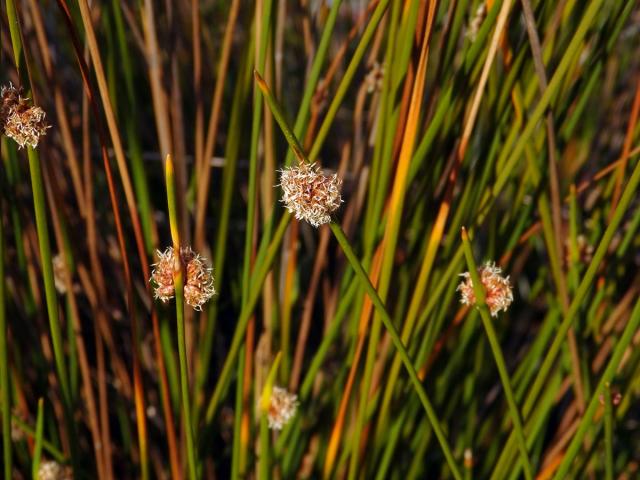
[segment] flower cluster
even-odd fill
[[[59,253],[53,257],[52,262],[54,277],[54,283],[57,291],[61,294],[65,294],[67,291],[67,282],[69,277],[64,257],[63,257],[62,253]]]
[[[475,42],[478,33],[483,22],[486,17],[487,12],[485,3],[483,1],[478,7],[473,17],[470,22],[465,35],[472,43]]]
[[[62,465],[54,461],[42,461],[39,466],[38,473],[38,480],[73,480],[73,474],[71,468]]]
[[[480,280],[485,290],[485,302],[492,316],[497,316],[498,312],[502,310],[506,311],[513,300],[512,290],[508,276],[505,278],[501,276],[501,269],[493,263],[488,262],[478,269]],[[461,303],[467,305],[474,305],[476,301],[472,280],[469,271],[459,275],[465,279],[456,289],[461,292]]]
[[[274,386],[272,390],[269,409],[267,413],[268,423],[269,428],[275,430],[281,430],[286,423],[294,416],[298,405],[297,395],[289,393],[286,389],[276,386]]]
[[[175,291],[173,277],[174,269],[177,264],[179,269],[180,263],[185,266],[186,276],[184,284],[184,298],[186,303],[198,311],[202,310],[202,305],[208,301],[215,293],[212,269],[207,264],[205,259],[188,247],[180,247],[180,258],[177,259],[173,247],[169,247],[163,252],[157,250],[158,262],[153,265],[154,269],[150,280],[154,288],[155,297],[165,302],[175,296]]]
[[[295,218],[299,220],[305,220],[315,227],[331,221],[331,215],[342,203],[340,192],[341,181],[336,174],[329,176],[323,175],[315,164],[302,163],[297,166],[287,168],[281,171],[280,182],[283,192],[282,201],[290,212],[295,214]]]
[[[374,62],[370,70],[367,74],[364,81],[367,89],[367,93],[372,93],[375,91],[380,91],[383,86],[384,77],[385,73],[385,67],[377,62]]]
[[[24,98],[20,96],[21,91],[10,84],[9,86],[3,86],[0,90],[0,126],[3,134],[12,139],[22,148],[26,145],[36,148],[41,136],[46,134],[46,130],[50,127],[45,123],[45,113],[40,107],[31,105],[28,98]]]

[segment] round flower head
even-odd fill
[[[38,475],[38,480],[73,480],[73,476],[72,472],[70,468],[62,465],[54,461],[42,461],[39,466]]]
[[[186,303],[198,311],[202,310],[202,305],[208,301],[215,293],[213,283],[212,270],[207,264],[205,259],[188,247],[181,247],[180,252],[180,260],[185,267],[186,277],[184,284],[184,298]],[[163,252],[157,250],[158,262],[152,266],[155,266],[150,280],[154,287],[155,297],[165,302],[174,297],[175,293],[173,275],[176,258],[173,247],[169,247]]]
[[[513,300],[513,296],[511,287],[508,276],[505,278],[501,276],[501,269],[493,263],[488,262],[478,269],[480,280],[484,287],[485,291],[485,302],[492,316],[497,316],[498,312],[502,310],[506,311]],[[464,277],[464,281],[457,287],[457,291],[461,291],[461,303],[467,305],[474,305],[476,301],[472,280],[469,271],[459,275]]]
[[[268,423],[269,428],[275,430],[281,430],[283,427],[295,414],[296,409],[298,405],[297,395],[289,393],[286,389],[276,386],[274,386],[272,390],[269,409],[267,413]]]
[[[331,221],[331,215],[342,203],[340,192],[341,181],[336,174],[329,176],[323,175],[315,164],[308,164],[303,162],[296,166],[290,167],[281,171],[280,184],[283,191],[282,201],[290,212],[295,214],[295,218],[299,220],[305,220],[315,227]]]
[[[384,65],[380,65],[378,62],[374,62],[370,70],[366,76],[364,82],[367,89],[367,93],[371,93],[375,91],[379,91],[382,89],[383,85],[385,70]]]
[[[13,139],[21,148],[28,145],[36,149],[40,137],[46,134],[46,130],[50,127],[45,123],[45,113],[40,107],[29,105],[29,98],[24,98],[20,96],[20,91],[11,85],[0,88],[0,125],[3,133],[8,137]]]

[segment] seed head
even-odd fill
[[[513,300],[512,290],[508,276],[505,278],[501,276],[501,269],[492,262],[488,262],[478,269],[480,280],[484,287],[485,291],[485,302],[491,314],[494,318],[500,310],[506,311]],[[465,279],[456,289],[461,292],[461,303],[467,305],[474,305],[476,301],[472,280],[469,271],[459,275]]]
[[[295,414],[296,409],[298,405],[297,395],[289,393],[286,389],[276,386],[274,386],[272,390],[269,409],[267,413],[268,423],[269,428],[275,430],[281,430],[283,427]]]
[[[280,184],[283,191],[282,201],[290,212],[295,214],[295,218],[299,220],[305,220],[315,227],[331,221],[331,215],[342,203],[340,192],[341,181],[336,174],[329,176],[323,175],[315,164],[300,163],[299,165],[287,168],[281,171]]]
[[[184,298],[186,303],[198,311],[202,311],[202,305],[208,301],[215,293],[213,284],[212,269],[207,264],[205,259],[188,247],[181,247],[179,261],[185,266],[186,278],[184,285]],[[158,261],[154,266],[150,280],[154,288],[155,297],[165,302],[169,300],[175,296],[175,291],[173,277],[174,267],[176,263],[176,257],[173,247],[169,247],[163,252],[157,250]]]
[[[40,107],[30,105],[29,99],[20,96],[21,91],[10,84],[7,86],[3,86],[0,90],[0,124],[2,133],[11,138],[22,148],[26,145],[36,148],[40,137],[46,134],[46,130],[51,127],[45,123],[45,113]]]
[[[73,475],[72,471],[69,467],[61,465],[54,461],[42,461],[39,466],[38,475],[38,480],[73,480]]]

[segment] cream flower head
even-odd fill
[[[3,86],[0,90],[0,127],[3,133],[8,137],[14,139],[21,149],[26,145],[36,148],[38,144],[40,137],[46,134],[46,130],[51,127],[45,123],[45,118],[46,114],[40,107],[31,105],[28,98],[25,98],[20,95],[20,90],[9,84],[9,86]]]
[[[269,409],[267,413],[268,425],[270,429],[277,430],[281,430],[286,423],[294,416],[298,405],[297,395],[289,393],[285,388],[274,386],[272,390]]]
[[[205,259],[188,247],[181,247],[180,252],[180,260],[185,267],[186,275],[184,286],[184,298],[186,303],[198,311],[202,311],[202,306],[215,294],[214,281],[211,268],[207,264]],[[157,250],[158,262],[154,266],[150,280],[154,288],[155,297],[165,302],[175,296],[175,291],[173,277],[174,266],[176,261],[174,247],[169,247],[163,252]]]
[[[478,269],[480,280],[485,290],[485,302],[492,316],[497,316],[498,312],[502,310],[506,311],[513,300],[512,288],[510,284],[508,276],[505,278],[501,276],[501,269],[492,262],[488,262]],[[475,293],[473,287],[473,283],[469,271],[459,275],[465,279],[456,289],[461,292],[461,303],[467,305],[474,305],[476,301]]]
[[[282,201],[289,212],[294,213],[296,219],[306,221],[315,227],[330,222],[332,213],[339,207],[342,202],[340,193],[341,181],[336,174],[329,176],[322,174],[316,165],[303,162],[296,166],[286,168],[281,171],[280,182],[283,192]]]

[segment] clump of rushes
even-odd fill
[[[336,211],[342,202],[340,193],[341,181],[336,174],[329,176],[324,175],[315,163],[300,162],[299,165],[286,168],[281,170],[280,185],[283,191],[282,201],[289,212],[294,213],[297,220],[303,220],[315,227],[331,222],[331,213]]]
[[[273,430],[281,430],[295,414],[298,404],[297,395],[290,393],[285,389],[275,385],[271,393],[270,402],[267,414],[268,424],[269,428]]]
[[[212,268],[208,266],[205,258],[195,252],[189,247],[180,247],[180,260],[185,267],[186,275],[186,281],[184,287],[185,302],[197,311],[201,311],[203,305],[215,294],[214,281],[212,274]],[[169,247],[163,252],[157,250],[158,262],[153,265],[154,268],[150,280],[154,288],[155,297],[165,302],[175,297],[175,291],[173,273],[176,257],[174,247]]]
[[[38,480],[73,480],[73,476],[71,468],[62,465],[54,461],[43,461],[40,465],[38,471]]]
[[[26,145],[36,148],[38,144],[40,137],[46,134],[46,130],[51,127],[45,123],[45,118],[46,114],[40,107],[31,105],[29,99],[21,96],[21,91],[10,84],[7,86],[3,86],[0,90],[0,123],[3,134],[12,139],[22,148]]]
[[[513,300],[512,288],[509,279],[508,275],[505,279],[501,274],[501,269],[492,262],[488,262],[483,266],[478,269],[480,280],[484,287],[486,292],[485,302],[490,312],[491,316],[496,317],[499,311],[508,309]],[[456,289],[461,292],[461,303],[465,305],[476,305],[476,298],[473,287],[473,282],[469,271],[459,275],[465,279]]]

